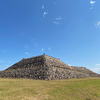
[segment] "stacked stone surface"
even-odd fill
[[[5,70],[17,69],[20,68],[20,69],[24,68],[28,68],[37,66],[41,66],[44,65],[44,56],[42,55],[43,56],[38,56],[30,58],[24,59],[23,59],[17,63],[16,63],[10,67]]]
[[[63,62],[59,59],[46,55],[39,55],[41,56],[31,57],[32,58],[23,59],[20,61],[16,63],[10,67],[3,71],[0,71],[0,77],[4,77],[19,78],[27,78],[38,79],[49,80],[62,79],[77,78],[92,77],[100,77],[100,74],[95,73],[92,71],[84,67],[69,66]]]

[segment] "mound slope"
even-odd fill
[[[26,78],[41,79],[47,80],[62,79],[76,78],[91,77],[100,77],[100,74],[95,73],[92,71],[84,67],[69,66],[63,62],[59,59],[58,59],[44,54],[39,56],[23,59],[20,61],[11,66],[3,71],[0,72],[0,77],[5,77],[20,78]]]

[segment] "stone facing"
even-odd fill
[[[45,67],[35,67],[31,68],[25,68],[17,70],[18,69],[13,70],[9,70],[0,72],[0,77],[7,78],[5,77],[18,78],[28,78],[37,79],[41,79],[45,80],[47,75],[47,68]]]
[[[30,58],[24,59],[23,59],[17,63],[16,63],[10,67],[5,70],[18,69],[27,68],[39,66],[43,66],[44,64],[44,56],[42,55],[43,56],[38,56]]]
[[[43,55],[34,57],[31,58],[23,59],[17,63],[3,71],[0,71],[0,77],[6,78],[4,77],[19,78],[30,78],[34,79],[49,80],[62,79],[77,78],[92,77],[100,77],[100,74],[97,74],[88,69],[84,67],[81,67],[69,66],[60,60],[56,58],[48,56],[49,55]]]

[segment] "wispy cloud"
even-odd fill
[[[32,41],[36,40],[34,39],[30,40]]]
[[[6,67],[9,67],[9,65],[6,65]]]
[[[26,48],[29,46],[27,45],[23,46]]]
[[[95,26],[98,28],[100,28],[100,21],[96,22]]]
[[[25,52],[25,54],[29,55],[29,52]]]
[[[90,4],[93,6],[95,5],[93,4],[97,2],[95,1],[90,0]]]
[[[92,68],[91,70],[96,73],[100,74],[100,68]]]
[[[61,20],[62,18],[63,17],[58,17],[54,20]]]
[[[57,4],[55,1],[54,4]]]
[[[95,66],[100,67],[100,64],[95,64]]]
[[[38,47],[38,43],[35,43],[34,46]]]
[[[20,36],[25,36],[25,34],[24,33],[20,33]]]
[[[46,17],[44,16],[48,14],[48,12],[44,12],[43,15],[43,17]]]
[[[1,52],[10,52],[8,50],[4,50]]]
[[[0,63],[5,62],[2,60],[0,60]]]
[[[90,4],[93,6],[90,8],[90,10],[94,10],[94,8],[93,7],[95,2],[96,4],[96,1],[94,1],[90,0]],[[92,11],[94,12],[96,11]]]
[[[53,22],[54,24],[59,25],[60,24],[62,19],[63,19],[63,18],[59,16],[55,18]]]
[[[44,9],[44,6],[42,4],[42,9]]]
[[[58,25],[59,23],[60,22],[54,21],[53,22],[54,24]]]
[[[21,31],[19,35],[21,36],[25,36],[25,32],[26,33],[24,30],[22,33]]]
[[[69,63],[68,66],[71,66]]]
[[[48,50],[51,50],[50,46],[49,48],[48,46]]]
[[[44,48],[42,48],[41,50],[43,53],[44,49]]]
[[[10,63],[12,61],[7,61]]]

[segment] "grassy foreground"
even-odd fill
[[[16,79],[4,78],[0,78],[0,100],[100,100],[100,78],[90,78],[74,79],[58,80],[48,81],[40,80],[24,79]]]

